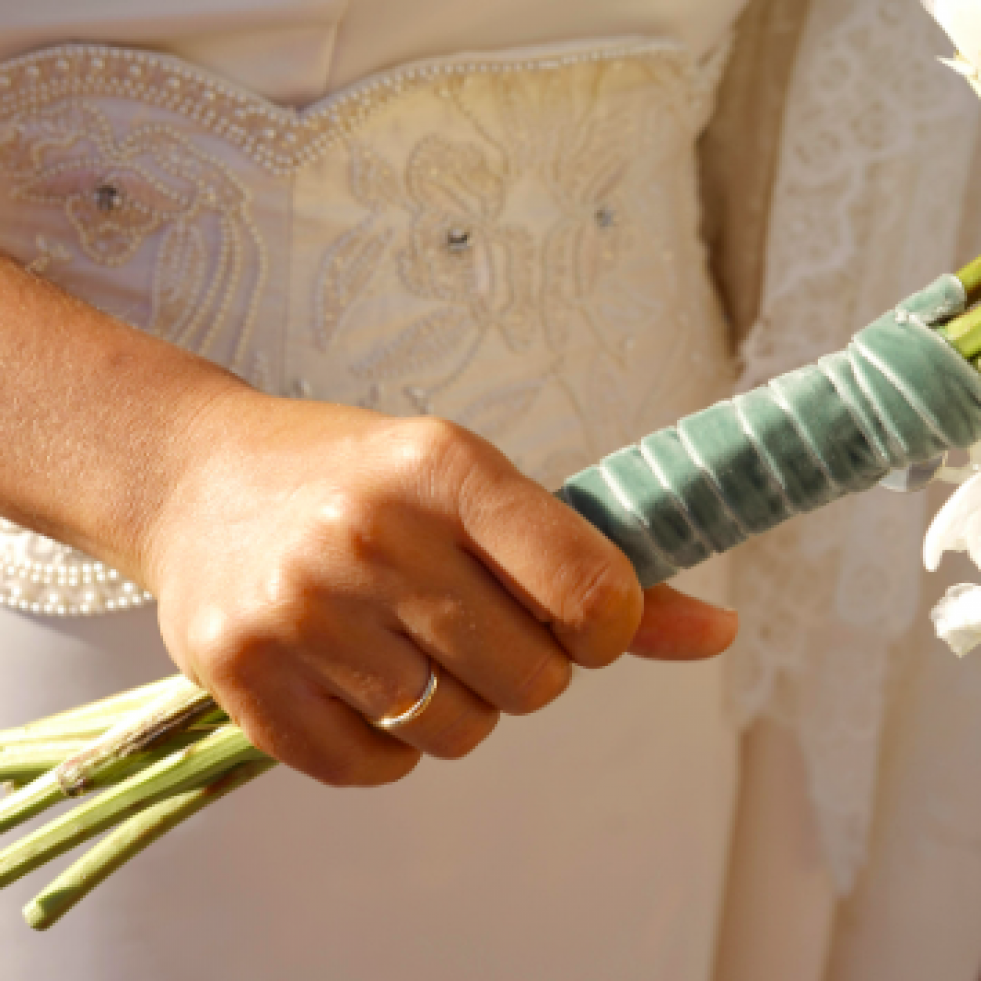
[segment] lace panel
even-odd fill
[[[972,95],[959,79],[938,69],[935,58],[948,44],[928,17],[911,15],[902,0],[864,0],[852,3],[813,3],[788,97],[778,178],[773,194],[761,316],[743,346],[744,389],[841,347],[852,333],[913,290],[955,266],[955,248],[977,117]],[[735,603],[742,613],[742,633],[730,662],[730,695],[744,723],[765,712],[789,724],[796,730],[806,758],[823,841],[838,889],[848,892],[866,855],[882,723],[890,679],[899,666],[919,595],[920,551],[925,519],[923,498],[875,491],[790,522],[738,552]]]

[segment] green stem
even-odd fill
[[[251,745],[237,726],[229,725],[205,737],[193,745],[170,755],[124,780],[14,843],[0,853],[0,886],[5,886],[78,844],[171,795],[207,783],[239,763],[269,759]],[[54,788],[60,797],[61,789],[53,776]],[[24,793],[41,780],[19,792]]]
[[[60,765],[63,761],[84,748],[87,743],[83,740],[53,740],[45,742],[41,741],[8,747],[0,751],[0,782],[11,781],[23,783],[34,779],[51,769]]]
[[[6,797],[0,797],[0,833],[5,832],[28,820],[67,797],[60,779],[58,769],[45,769],[30,782]],[[185,733],[180,733],[170,736],[165,743],[146,751],[132,753],[95,777],[88,785],[89,791],[124,779],[171,756],[176,752],[201,741],[209,734],[209,730],[197,731],[193,729]],[[0,765],[6,758],[0,753]],[[19,785],[23,780],[15,780]]]
[[[26,738],[36,738],[41,734],[73,734],[77,732],[105,731],[126,715],[146,706],[159,698],[177,685],[186,684],[186,679],[181,675],[175,675],[149,684],[34,721],[22,727],[0,732],[0,745]]]
[[[96,785],[112,782],[119,771],[129,766],[129,758],[164,741],[215,710],[216,706],[210,694],[183,677],[179,677],[162,695],[137,713],[129,714],[99,738],[59,765],[58,778],[67,796],[80,796]]]
[[[981,353],[981,307],[976,307],[948,323],[938,331],[966,360],[972,360]]]
[[[964,287],[967,294],[968,305],[975,303],[981,298],[981,257],[978,257],[955,274]]]
[[[0,801],[0,834],[28,820],[64,799],[64,795],[54,770],[50,770]]]
[[[239,764],[208,785],[179,793],[147,808],[116,827],[82,857],[60,875],[24,908],[23,913],[28,924],[36,930],[48,929],[116,870],[174,827],[211,803],[272,768],[275,764],[273,760],[264,759]]]

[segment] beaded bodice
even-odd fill
[[[395,415],[429,413],[452,418],[496,442],[529,474],[550,486],[600,456],[725,394],[729,378],[725,337],[699,239],[694,144],[709,110],[722,55],[701,68],[674,42],[634,40],[420,63],[370,78],[303,111],[281,108],[171,57],[123,49],[71,44],[0,64],[0,250],[127,322],[225,365],[270,394],[357,404]],[[66,614],[105,612],[146,602],[150,594],[75,550],[4,521],[0,525],[0,602],[35,612]]]

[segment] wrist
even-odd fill
[[[188,388],[172,418],[159,466],[143,476],[144,496],[130,538],[129,552],[132,556],[138,580],[157,598],[166,568],[169,544],[190,532],[189,522],[196,510],[204,510],[210,496],[208,489],[215,471],[221,469],[220,459],[235,453],[233,447],[238,444],[243,420],[249,417],[250,407],[257,402],[273,401],[273,397],[251,387],[232,374],[223,372]]]

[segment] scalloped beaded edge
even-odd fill
[[[172,56],[104,45],[70,44],[49,48],[0,63],[0,117],[62,99],[92,95],[128,98],[183,115],[236,146],[264,168],[277,175],[286,175],[317,158],[335,143],[352,135],[370,115],[404,93],[445,76],[556,70],[588,62],[611,62],[669,56],[697,79],[694,62],[680,42],[665,38],[589,47],[523,58],[518,54],[470,58],[465,61],[434,59],[371,75],[303,109],[285,108]]]
[[[92,562],[55,569],[50,564],[23,559],[10,561],[0,559],[0,605],[25,612],[59,616],[86,616],[142,607],[155,601],[154,597],[135,583],[123,578],[118,571],[100,562]]]

